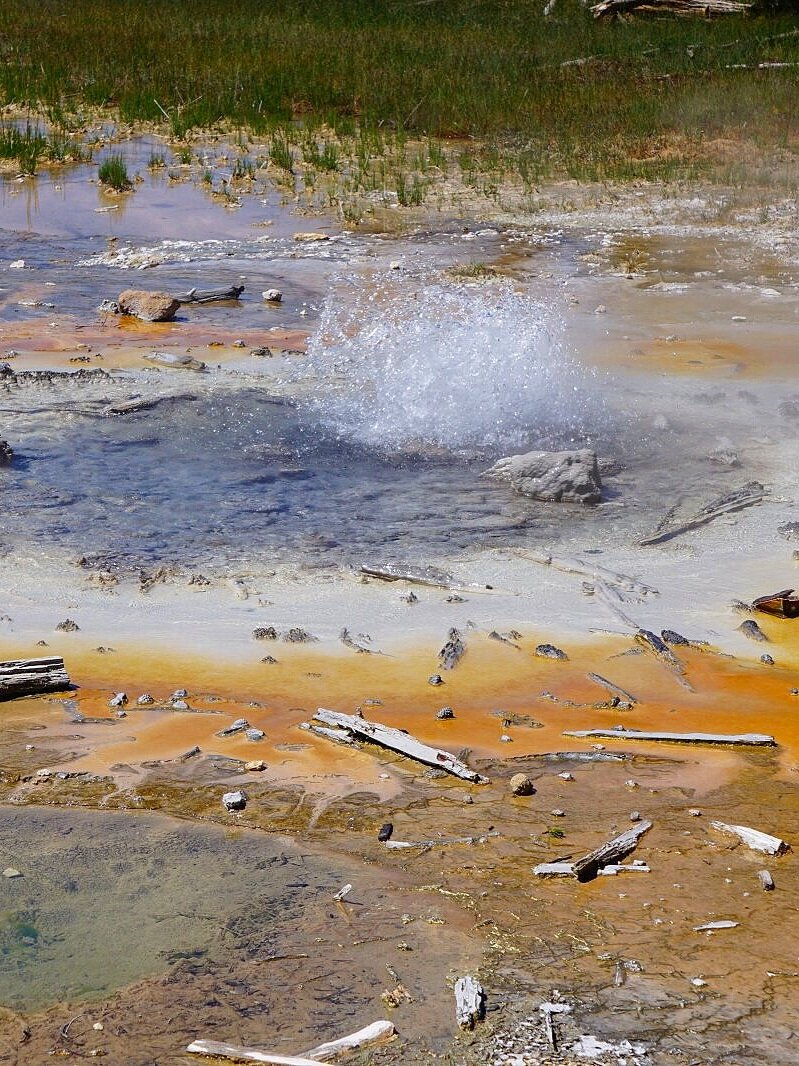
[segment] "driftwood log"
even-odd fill
[[[194,288],[177,298],[181,304],[204,303],[219,301],[234,300],[238,300],[244,289],[244,285],[238,286],[228,286],[230,287],[208,290],[199,290]]]
[[[771,855],[779,855],[791,850],[789,845],[782,839],[745,826],[729,824],[718,821],[711,821],[710,826],[717,831],[734,836],[751,849]]]
[[[321,1044],[298,1056],[282,1055],[260,1049],[234,1046],[209,1040],[196,1040],[186,1048],[187,1052],[219,1058],[225,1058],[237,1061],[264,1063],[274,1066],[318,1066],[318,1062],[331,1062],[346,1053],[386,1041],[394,1037],[396,1031],[393,1023],[381,1019],[350,1035]]]
[[[743,486],[712,501],[685,521],[677,525],[666,525],[674,512],[669,513],[653,534],[639,542],[639,546],[648,546],[661,543],[681,534],[701,527],[726,514],[732,513],[763,502],[768,496],[767,490],[758,481],[751,481]],[[620,3],[624,0],[607,0],[608,3]],[[728,0],[710,0],[714,3],[728,2]]]
[[[666,13],[681,16],[696,16],[706,18],[746,14],[753,5],[735,0],[604,0],[590,8],[595,18],[600,18],[637,11],[641,13],[659,14]]]
[[[573,866],[574,874],[579,882],[586,882],[594,879],[603,867],[617,865],[629,854],[635,849],[639,840],[652,826],[652,821],[644,820],[574,862]]]
[[[454,990],[456,1002],[456,1019],[459,1026],[464,1029],[472,1029],[477,1021],[483,1018],[485,1010],[485,995],[483,987],[473,976],[468,975],[457,979]]]
[[[333,729],[341,729],[353,735],[360,740],[365,740],[383,747],[421,763],[444,770],[462,779],[481,784],[487,784],[489,780],[473,770],[449,752],[425,744],[404,731],[355,716],[319,708],[313,719]]]
[[[656,732],[622,728],[601,728],[597,729],[564,731],[563,735],[584,738],[597,738],[697,744],[759,746],[774,746],[776,742],[773,736],[764,734],[725,734]]]
[[[33,659],[0,662],[0,700],[9,699],[48,692],[61,691],[70,688],[71,683],[62,657],[53,656]]]

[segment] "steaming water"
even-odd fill
[[[605,421],[603,408],[588,373],[571,358],[564,343],[562,313],[556,302],[516,292],[509,283],[446,286],[422,277],[377,286],[353,278],[326,298],[319,329],[309,345],[310,373],[320,381],[306,406],[323,426],[340,437],[386,452],[431,445],[464,452],[585,443]]]

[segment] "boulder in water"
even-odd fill
[[[515,491],[527,496],[549,502],[577,502],[583,504],[597,504],[601,497],[601,480],[596,453],[588,449],[579,449],[574,451],[552,452],[539,451],[502,458],[484,475],[509,482]]]
[[[120,313],[137,317],[145,321],[155,322],[160,321],[171,321],[180,307],[180,301],[165,292],[147,291],[130,289],[122,292],[116,302],[119,308]]]

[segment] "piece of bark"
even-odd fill
[[[600,728],[598,729],[564,731],[563,735],[576,737],[650,741],[696,744],[756,746],[774,746],[776,742],[773,736],[764,734],[729,734],[689,733],[656,732],[622,728]]]
[[[186,293],[177,298],[180,304],[189,304],[208,303],[218,301],[238,300],[245,287],[234,285],[229,287],[207,290],[200,290],[193,288]]]
[[[782,839],[749,827],[724,823],[720,821],[711,821],[710,827],[720,832],[735,836],[750,849],[772,855],[779,855],[791,850],[789,844]]]
[[[586,882],[595,878],[602,867],[617,864],[635,849],[639,840],[652,826],[652,821],[644,820],[617,836],[613,838],[574,862],[574,873],[579,882]]]
[[[8,699],[48,692],[68,690],[71,684],[62,657],[52,656],[30,659],[0,662],[0,700]]]
[[[344,729],[360,739],[369,741],[424,764],[444,770],[462,779],[481,784],[488,783],[488,779],[471,769],[449,752],[427,745],[401,730],[354,716],[319,708],[313,719],[329,727]]]
[[[454,991],[456,1002],[456,1020],[461,1029],[472,1029],[476,1023],[484,1017],[485,1007],[485,994],[481,984],[472,976],[468,975],[460,978],[456,982]]]
[[[775,884],[771,874],[768,870],[764,869],[758,872],[758,879],[764,891],[773,891],[775,888]]]

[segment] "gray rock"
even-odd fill
[[[0,466],[9,466],[13,459],[14,453],[10,445],[4,440],[0,439]]]
[[[514,490],[526,496],[549,502],[577,502],[583,504],[597,504],[601,497],[601,479],[596,453],[587,448],[565,452],[532,452],[500,459],[483,475],[510,483]]]
[[[442,707],[436,714],[436,718],[439,720],[449,720],[455,718],[454,712],[452,708],[447,706],[448,707]]]
[[[560,661],[564,661],[568,659],[567,654],[563,651],[555,646],[550,644],[541,644],[536,647],[535,652],[536,656],[543,657]]]
[[[150,694],[144,693],[137,698],[137,704],[141,706],[149,705],[155,703],[154,698]]]
[[[113,708],[122,707],[128,703],[128,699],[127,694],[123,692],[118,692],[109,702],[109,706]]]
[[[250,741],[259,741],[264,739],[266,735],[263,730],[253,727],[245,730],[245,736]]]
[[[749,639],[760,642],[767,642],[768,638],[763,632],[756,621],[749,619],[741,624],[737,629],[745,636]]]
[[[154,322],[159,321],[171,321],[180,307],[180,302],[168,293],[129,289],[122,292],[116,302],[122,314],[134,316],[146,321]]]
[[[777,532],[788,541],[799,541],[799,522],[795,521],[791,521],[777,528]],[[0,442],[0,453],[2,449],[2,442]],[[0,455],[0,463],[2,463],[2,456]]]
[[[230,812],[235,811],[240,811],[245,809],[247,801],[246,793],[240,790],[232,792],[226,793],[222,796],[222,803],[226,810]]]
[[[241,718],[234,721],[231,725],[220,731],[216,735],[219,737],[225,737],[237,734],[245,731],[251,728],[249,723],[246,718]]]

